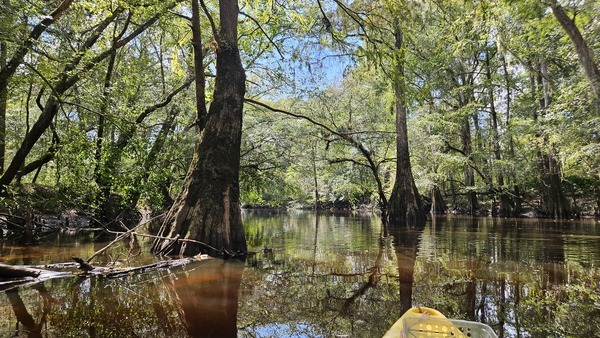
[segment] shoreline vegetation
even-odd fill
[[[81,204],[50,188],[29,186],[28,188],[15,193],[13,200],[4,199],[0,205],[0,238],[20,237],[23,244],[36,245],[41,235],[54,232],[60,232],[68,234],[76,234],[86,231],[90,232],[123,231],[127,227],[148,219],[155,213],[147,209],[133,210],[115,210],[111,213],[118,216],[107,223],[103,223],[95,217],[95,210],[88,204]],[[312,210],[318,212],[354,212],[375,213],[381,215],[379,207],[374,203],[356,205],[345,199],[319,203],[317,208],[311,203],[294,201],[278,206],[264,204],[260,205],[241,204],[241,210],[285,212],[291,210]],[[467,212],[465,208],[448,206],[444,214],[480,216],[485,217],[498,217],[491,208],[491,203],[486,206],[482,203],[481,209],[474,215]],[[520,213],[502,217],[531,218],[553,218],[545,216],[538,210],[533,207],[535,200],[524,203],[530,206],[522,209]],[[148,233],[152,234],[156,232],[156,227],[161,221],[164,215],[159,215],[148,225]],[[579,213],[578,218],[599,218],[593,211]],[[426,203],[425,208],[431,208],[431,203]],[[587,210],[593,210],[590,205]],[[423,212],[430,213],[430,209]],[[588,201],[591,206],[593,201]]]

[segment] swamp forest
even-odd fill
[[[453,318],[488,324],[499,337],[600,337],[600,0],[305,0],[0,0],[0,337],[380,337],[412,306],[432,307]]]

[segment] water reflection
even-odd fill
[[[282,337],[380,337],[407,307],[425,305],[437,308],[448,316],[485,322],[493,327],[500,337],[593,337],[600,331],[600,226],[593,221],[559,222],[536,220],[450,217],[436,217],[423,227],[399,226],[384,227],[376,216],[356,214],[270,213],[253,212],[243,215],[250,249],[257,252],[245,262],[215,260],[190,265],[185,268],[115,280],[75,277],[48,281],[32,287],[14,288],[0,295],[0,336],[45,337]],[[3,243],[0,247],[1,260],[16,264],[63,261],[72,255],[88,257],[106,242],[91,237],[72,243],[62,236],[59,241],[42,243],[39,247],[23,248]],[[102,262],[118,260],[134,265],[153,260],[147,253],[150,242],[127,242],[98,258]],[[128,259],[131,252],[143,254]]]
[[[212,260],[203,265],[202,268],[196,269],[186,274],[185,278],[179,277],[173,284],[175,293],[183,315],[181,319],[189,337],[236,337],[237,329],[238,295],[244,266],[242,262],[236,261],[225,262],[220,260]]]

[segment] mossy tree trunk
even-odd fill
[[[233,0],[219,0],[220,18],[220,29],[216,38],[218,44],[216,68],[217,72],[213,99],[209,109],[205,127],[201,134],[181,192],[168,214],[158,234],[174,238],[186,238],[198,241],[205,244],[188,242],[183,243],[166,239],[157,239],[151,248],[155,254],[172,254],[193,255],[203,252],[214,256],[242,254],[247,250],[242,224],[239,191],[240,148],[241,140],[243,103],[245,92],[245,73],[241,63],[237,41],[237,30],[238,2]]]

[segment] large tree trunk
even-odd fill
[[[541,155],[540,160],[542,195],[543,200],[542,203],[543,210],[542,211],[545,215],[557,219],[564,219],[568,218],[573,214],[572,209],[562,187],[562,180],[560,175],[559,166],[555,153],[556,151],[554,147],[550,147],[546,154]]]
[[[544,144],[547,144],[547,149],[540,149],[538,152],[538,161],[541,178],[542,212],[544,215],[558,219],[564,219],[570,217],[572,213],[572,209],[562,187],[562,180],[560,174],[560,169],[554,144],[550,144],[546,136],[542,136]],[[547,80],[548,74],[545,59],[541,56],[540,63],[540,74],[537,81],[541,92],[541,96],[538,101],[540,106],[540,112],[544,116],[551,102],[550,90],[550,85]],[[533,117],[537,123],[537,115]]]
[[[593,51],[589,47],[586,41],[577,27],[574,21],[569,18],[564,9],[556,0],[552,0],[550,6],[554,15],[568,35],[575,47],[579,61],[589,81],[596,100],[596,108],[600,107],[600,70],[594,59]]]
[[[443,199],[439,186],[435,184],[432,191],[432,200],[430,212],[433,214],[442,214],[446,213],[446,205]]]
[[[217,70],[214,97],[209,110],[205,128],[201,133],[198,144],[181,192],[168,214],[159,232],[163,236],[194,239],[208,245],[157,239],[151,248],[155,254],[172,254],[195,255],[202,251],[215,256],[220,255],[245,253],[247,249],[242,223],[239,195],[239,176],[243,102],[245,93],[245,74],[242,66],[237,43],[237,27],[238,5],[236,0],[219,0],[220,30],[217,40]]]
[[[408,133],[407,129],[405,87],[403,34],[400,26],[399,19],[395,19],[395,46],[397,54],[395,74],[393,81],[393,85],[395,93],[396,129],[397,162],[396,177],[395,182],[389,202],[387,210],[389,219],[392,224],[398,222],[414,222],[419,224],[425,222],[425,214],[422,208],[422,202],[413,178],[409,154]]]

